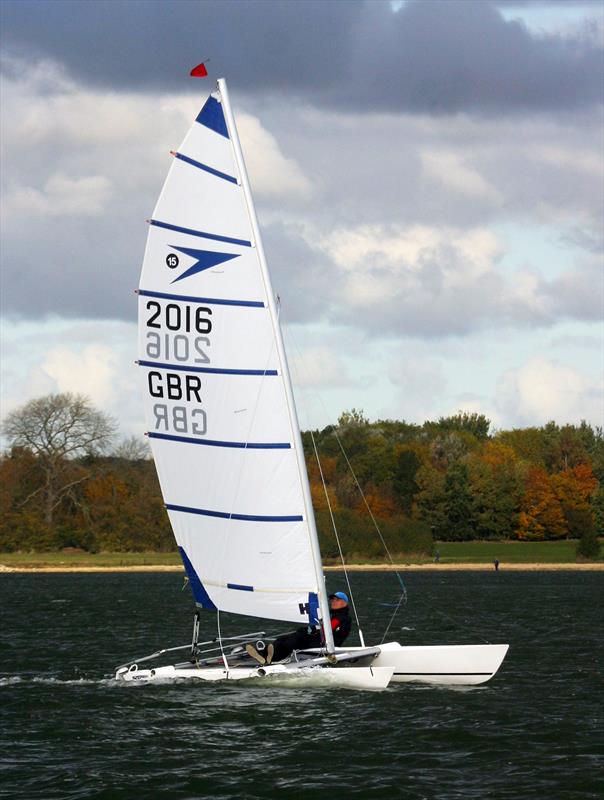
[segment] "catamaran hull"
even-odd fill
[[[244,681],[255,683],[269,683],[273,685],[294,687],[325,688],[346,688],[379,691],[387,688],[395,670],[392,666],[372,667],[344,667],[316,666],[291,668],[279,664],[252,668],[236,667],[228,670],[216,667],[183,667],[172,665],[151,669],[121,668],[116,673],[116,680],[128,683],[142,683],[185,680],[211,682]]]
[[[403,646],[395,641],[379,645],[380,652],[373,663],[375,667],[390,667],[394,669],[392,679],[393,683],[417,682],[442,685],[475,685],[485,683],[496,674],[504,659],[509,647],[507,644],[485,645],[410,646]],[[347,650],[353,651],[354,647]]]

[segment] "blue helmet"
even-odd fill
[[[343,592],[339,591],[329,596],[334,597],[344,601],[344,602],[348,604],[349,600],[348,595]]]

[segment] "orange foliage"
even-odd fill
[[[397,512],[395,504],[391,497],[379,493],[374,489],[369,489],[365,494],[366,504],[361,497],[355,510],[362,515],[368,515],[367,504],[373,515],[385,519],[394,516]]]
[[[568,528],[560,501],[557,496],[550,478],[543,469],[536,467],[531,467],[527,474],[525,494],[522,500],[517,537],[522,540],[535,540],[564,538],[567,534]]]
[[[494,469],[500,467],[506,464],[512,464],[517,461],[516,454],[512,448],[498,441],[490,441],[485,444],[480,459]]]
[[[565,507],[575,508],[587,506],[598,485],[598,480],[594,477],[590,464],[580,464],[572,468],[556,474],[551,477],[551,483],[558,498]]]
[[[328,509],[328,505],[324,487],[319,478],[319,482],[311,482],[310,485],[311,495],[313,507],[316,511],[323,511]],[[334,486],[327,486],[327,492],[332,510],[337,510],[339,506]]]
[[[326,484],[333,484],[336,480],[336,476],[337,458],[333,457],[321,456],[321,467]],[[311,458],[307,465],[308,475],[311,482],[321,483],[321,476],[318,464],[316,458]]]
[[[90,480],[85,487],[85,494],[88,500],[95,504],[110,503],[114,503],[124,499],[128,496],[128,490],[123,482],[113,475],[99,475]]]

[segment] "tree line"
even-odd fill
[[[579,539],[579,553],[589,558],[598,555],[598,535],[604,535],[604,438],[601,429],[586,424],[561,426],[551,422],[544,426],[493,432],[485,415],[463,413],[418,425],[395,420],[368,421],[361,411],[343,412],[337,424],[302,435],[323,557],[337,559],[340,545],[348,558],[382,559],[385,546],[393,557],[407,553],[431,554],[435,540],[512,539],[529,541],[568,538]],[[176,548],[147,445],[131,438],[115,446],[116,424],[83,397],[60,393],[31,401],[5,418],[2,429],[9,446],[0,458],[0,550],[49,550],[72,547],[93,551],[168,551]],[[341,544],[334,535],[332,521],[336,522]]]

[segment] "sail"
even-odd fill
[[[165,504],[197,604],[206,608],[296,622],[317,621],[319,597],[325,593],[313,543],[306,475],[301,468],[300,439],[280,341],[271,287],[261,259],[261,250],[232,116],[227,112],[226,86],[209,96],[174,158],[150,224],[139,290],[139,367],[143,376],[146,423]]]

